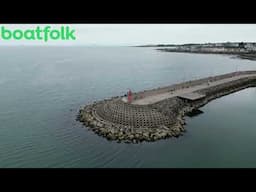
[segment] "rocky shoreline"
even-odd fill
[[[255,61],[256,59],[256,54],[252,54],[248,53],[249,54],[239,54],[238,57],[242,59],[252,60]]]
[[[96,107],[98,103],[94,103],[83,108],[79,110],[78,117],[77,115],[77,120],[83,123],[87,127],[94,132],[99,135],[105,137],[109,140],[116,140],[117,142],[132,143],[138,143],[144,141],[150,142],[170,137],[178,137],[182,135],[185,130],[184,126],[185,122],[184,118],[185,110],[184,111],[176,114],[177,120],[176,118],[176,123],[171,128],[167,127],[151,128],[132,129],[131,127],[122,126],[113,124],[108,122],[105,122],[96,117],[93,111],[95,106]]]
[[[137,143],[145,141],[150,142],[173,137],[178,137],[184,134],[186,125],[185,118],[186,114],[203,106],[212,100],[249,87],[254,87],[256,79],[254,76],[250,78],[245,78],[241,80],[237,80],[214,87],[206,89],[200,90],[200,93],[205,94],[205,98],[199,100],[188,102],[181,99],[182,98],[175,97],[168,99],[146,106],[139,106],[122,102],[121,97],[114,97],[103,101],[95,102],[80,109],[77,118],[77,120],[83,123],[84,125],[97,134],[106,138],[109,140],[114,140],[118,142],[133,143]]]
[[[245,53],[234,52],[226,51],[213,51],[215,52],[209,51],[190,51],[174,49],[163,48],[159,48],[155,50],[157,50],[167,52],[185,53],[202,54],[213,54],[230,55],[238,57],[236,58],[251,60],[256,60],[256,52],[250,53],[251,52]]]

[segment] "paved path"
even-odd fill
[[[170,98],[193,92],[198,91],[202,89],[211,87],[236,80],[242,79],[248,77],[256,77],[256,73],[254,74],[242,74],[236,75],[232,77],[227,78],[211,82],[206,82],[199,85],[194,86],[186,88],[178,89],[172,92],[159,93],[139,99],[134,100],[132,103],[132,104],[143,105],[152,104],[159,101]],[[125,99],[122,100],[125,101]]]

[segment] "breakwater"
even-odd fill
[[[156,50],[167,52],[187,53],[210,54],[214,54],[231,55],[238,57],[236,58],[251,60],[256,60],[256,51],[249,51],[238,49],[202,49],[196,50],[198,49],[192,50],[194,49],[183,49],[171,48],[173,49],[167,48],[159,48]]]
[[[188,113],[206,104],[210,101],[219,97],[256,85],[256,71],[241,71],[217,76],[200,79],[177,84],[161,88],[139,92],[134,94],[134,101],[131,103],[127,103],[124,97],[119,96],[90,104],[80,109],[77,119],[83,123],[87,127],[96,133],[110,140],[115,140],[119,142],[136,143],[143,141],[155,141],[161,139],[172,137],[179,137],[186,131],[184,126],[185,124],[184,116]]]

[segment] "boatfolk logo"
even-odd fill
[[[14,29],[9,29],[4,26],[1,26],[0,30],[0,36],[1,34],[0,40],[33,40],[42,41],[46,42],[50,40],[76,40],[75,31],[75,29],[72,29],[68,26],[61,26],[60,28],[56,29],[52,29],[51,26],[46,26],[42,28],[43,27],[37,26],[36,28],[32,29]]]

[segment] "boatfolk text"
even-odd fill
[[[0,35],[1,35],[0,40],[37,40],[46,42],[49,40],[76,40],[75,31],[75,29],[70,29],[70,27],[68,26],[60,26],[62,27],[52,29],[51,26],[46,26],[42,28],[43,27],[37,26],[36,28],[32,29],[9,29],[4,26],[1,26],[0,29],[1,30]]]

